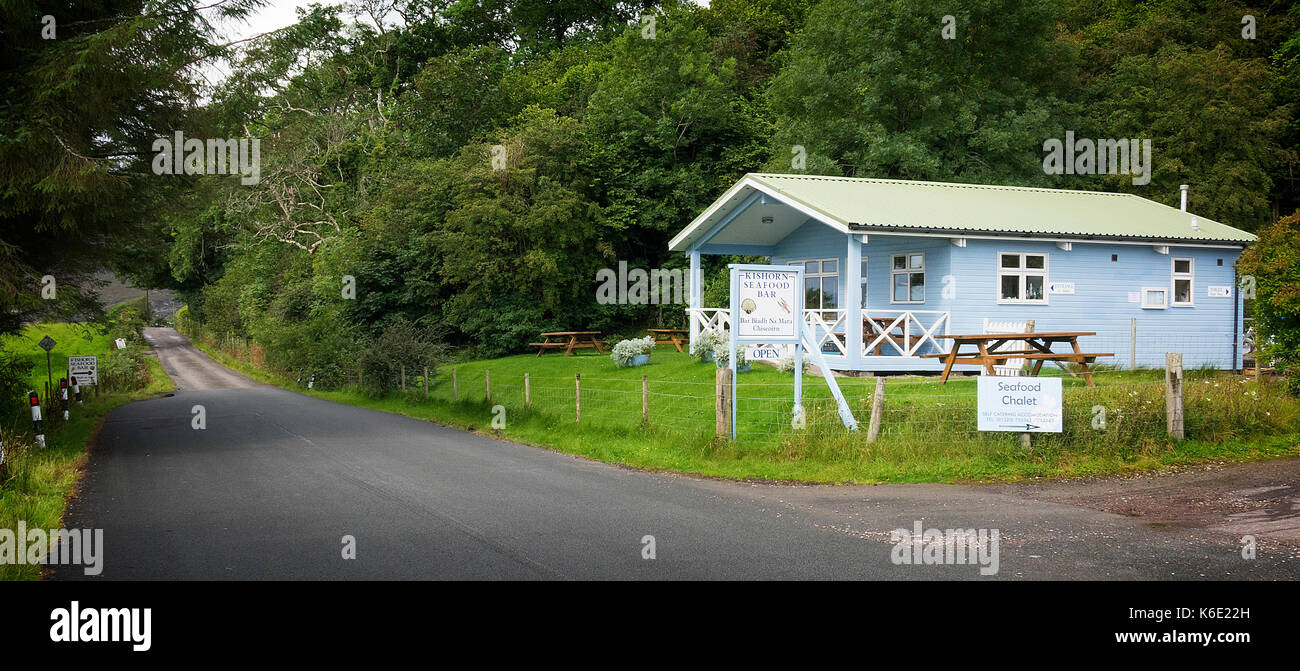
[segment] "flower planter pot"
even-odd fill
[[[738,367],[736,373],[743,373],[748,372],[751,368],[751,364],[747,361]],[[727,365],[720,362],[715,362],[716,368],[720,369],[729,367]]]
[[[630,365],[632,367],[647,365],[650,360],[650,354],[642,354],[634,357]]]

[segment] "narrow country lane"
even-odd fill
[[[1237,534],[1208,525],[1162,525],[1072,502],[1051,502],[1043,487],[930,485],[796,486],[728,482],[639,472],[464,432],[409,418],[342,405],[257,383],[214,362],[170,328],[146,331],[163,366],[178,384],[175,395],[118,407],[107,418],[64,526],[104,529],[105,579],[984,579],[977,565],[894,565],[889,531],[922,521],[926,529],[983,528],[1000,530],[999,579],[1296,579],[1300,569],[1292,548],[1263,544],[1256,560],[1242,559]],[[342,559],[343,536],[354,536],[357,559]],[[193,406],[206,411],[206,430],[191,428]],[[654,536],[655,559],[642,558],[643,537]],[[84,580],[81,570],[64,567],[54,577]]]

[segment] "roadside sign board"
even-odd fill
[[[746,268],[736,268],[738,292],[738,311],[733,313],[737,321],[737,335],[741,338],[764,338],[771,344],[782,342],[795,342],[799,339],[798,323],[802,317],[797,313],[798,305],[796,294],[801,287],[799,270]]]
[[[1062,382],[1061,378],[979,376],[977,394],[978,431],[1000,431],[1025,433],[1042,432],[1062,433]]]
[[[47,352],[50,352],[56,344],[54,340],[47,335],[37,344]]]
[[[97,355],[88,355],[86,356],[70,356],[68,359],[68,374],[70,380],[75,375],[79,385],[97,385]]]

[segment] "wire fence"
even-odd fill
[[[1244,365],[1216,367],[1184,352],[1180,374],[1173,380],[1164,368],[1121,365],[1109,360],[1089,367],[1091,385],[1078,364],[1049,362],[1039,374],[1063,379],[1062,432],[1034,436],[1035,445],[1069,448],[1164,443],[1181,438],[1218,441],[1300,429],[1300,407],[1280,380],[1248,355]],[[494,371],[492,361],[446,367],[429,376],[403,374],[407,386],[394,392],[410,401],[449,404],[481,410],[486,424],[496,406],[507,409],[513,422],[521,417],[615,431],[666,430],[694,440],[711,440],[723,433],[717,380],[697,379],[711,373],[712,366],[701,364],[698,374],[658,378],[653,367],[615,370],[606,374],[555,374],[555,361],[538,362],[537,371],[520,372],[518,359]],[[877,392],[877,377],[836,377],[846,403],[862,430],[856,433],[846,430],[827,385],[815,375],[804,375],[801,423],[795,410],[792,376],[739,374],[736,386],[736,429],[739,440],[774,444],[863,440],[877,393],[884,393],[876,418],[880,441],[923,443],[931,447],[954,441],[1020,439],[1014,432],[995,435],[977,430],[977,381],[969,367],[941,384],[936,374],[890,374],[881,392]],[[1170,334],[1168,341],[1196,352],[1208,351],[1223,344],[1218,338]],[[725,436],[730,437],[730,415],[727,407]],[[1250,345],[1238,342],[1241,351],[1252,352]],[[1171,386],[1177,386],[1177,404],[1171,395]],[[1105,349],[1088,342],[1087,351]]]

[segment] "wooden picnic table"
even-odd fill
[[[565,356],[569,356],[576,349],[594,348],[600,354],[604,354],[602,343],[599,339],[600,331],[567,331],[565,332],[549,332],[540,334],[543,338],[543,342],[537,343],[530,343],[530,347],[537,347],[539,357],[549,349],[557,349],[564,348]]]
[[[1004,365],[1008,359],[1021,359],[1035,361],[1030,375],[1037,376],[1044,362],[1051,361],[1074,376],[1074,372],[1065,367],[1064,362],[1078,363],[1089,387],[1095,386],[1088,364],[1103,356],[1114,356],[1113,353],[1083,353],[1077,341],[1078,337],[1096,335],[1096,332],[1039,332],[1035,333],[1007,333],[940,335],[934,337],[953,339],[953,345],[949,352],[921,355],[926,358],[940,358],[945,363],[940,383],[945,383],[954,364],[981,364],[989,375],[995,375],[994,366]],[[996,350],[1008,342],[1024,342],[1028,348],[1019,350]],[[1072,352],[1052,352],[1052,346],[1057,343],[1070,343]],[[978,350],[961,357],[960,352],[963,345],[973,346]]]
[[[689,331],[684,329],[646,329],[654,341],[655,345],[671,343],[678,352],[683,352],[682,344],[689,342]]]

